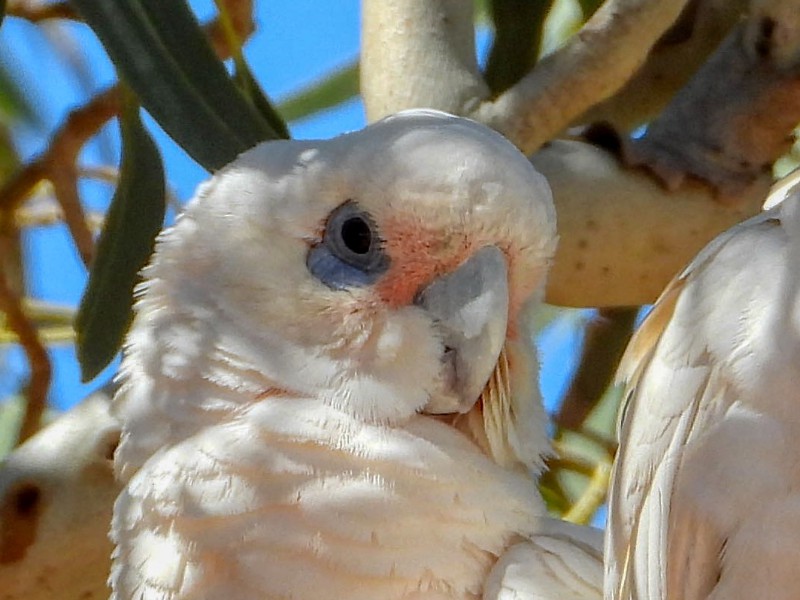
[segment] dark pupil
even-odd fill
[[[372,238],[369,226],[362,218],[354,217],[345,221],[342,225],[341,236],[345,246],[351,251],[356,254],[364,254],[368,253],[371,245]]]

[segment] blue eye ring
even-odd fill
[[[333,289],[344,289],[350,287],[361,287],[373,283],[388,269],[389,259],[384,250],[377,226],[371,216],[354,201],[350,200],[337,207],[328,217],[322,241],[311,249],[307,257],[307,267],[312,274],[329,287]]]

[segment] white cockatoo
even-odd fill
[[[330,141],[271,141],[248,151],[202,187],[174,227],[161,236],[140,295],[122,369],[123,386],[112,407],[124,426],[115,466],[126,487],[116,502],[111,534],[116,546],[110,580],[116,600],[243,599],[561,599],[602,597],[602,545],[595,532],[548,519],[536,483],[548,445],[526,317],[542,298],[544,279],[555,247],[555,215],[547,183],[506,139],[477,123],[431,111],[409,111]]]
[[[620,366],[620,377],[628,386],[619,429],[620,444],[611,486],[605,559],[606,563],[605,597],[609,600],[784,600],[800,598],[800,197],[796,191],[779,205],[725,232],[712,241],[667,288],[631,342]]]

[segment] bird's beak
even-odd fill
[[[426,413],[436,414],[465,413],[474,405],[494,370],[506,337],[509,301],[507,267],[504,255],[497,247],[487,246],[480,250],[453,272],[434,281],[418,294],[416,303],[430,313],[440,330],[445,348],[446,368],[450,370],[454,396],[435,398],[425,408]]]

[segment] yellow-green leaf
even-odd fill
[[[342,103],[356,96],[359,91],[359,63],[355,61],[330,73],[314,84],[292,95],[278,105],[278,111],[286,121],[293,121]]]

